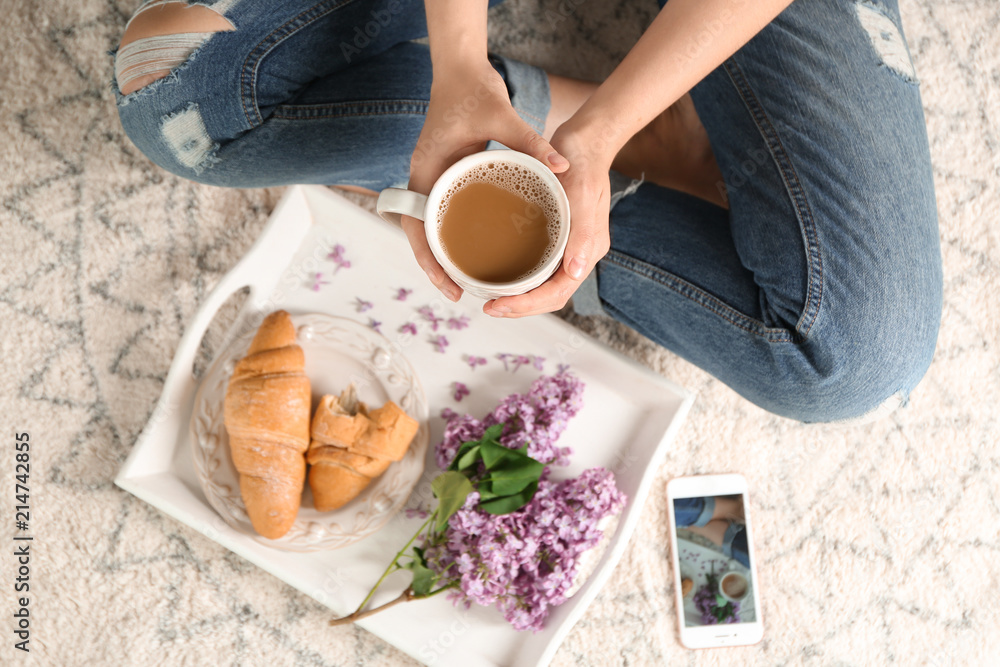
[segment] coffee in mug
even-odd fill
[[[457,268],[470,277],[488,283],[509,283],[529,275],[554,253],[559,231],[557,201],[542,179],[526,167],[503,160],[495,160],[476,166],[453,182],[440,203],[438,214],[441,223],[438,231],[441,247]]]
[[[559,181],[549,168],[531,156],[512,150],[489,150],[466,156],[447,169],[437,180],[428,195],[398,188],[387,188],[381,192],[377,204],[377,211],[385,220],[399,224],[402,214],[423,220],[425,235],[432,253],[449,277],[469,294],[485,299],[521,294],[539,286],[559,268],[569,235],[570,223],[569,201]]]

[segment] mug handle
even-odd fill
[[[424,212],[427,199],[426,195],[400,188],[385,188],[379,195],[376,206],[377,213],[386,221],[401,228],[401,215],[407,215],[424,221],[425,217]]]

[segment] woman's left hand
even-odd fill
[[[586,132],[572,128],[569,121],[556,131],[551,141],[552,146],[569,160],[569,169],[557,175],[565,190],[570,203],[571,221],[570,234],[561,267],[542,285],[524,294],[491,300],[484,303],[483,312],[494,317],[516,318],[561,310],[610,247],[609,224],[610,187],[608,174],[613,155],[609,156],[596,148],[605,144],[592,141]]]

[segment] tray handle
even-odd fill
[[[163,390],[151,415],[139,436],[132,451],[116,477],[116,484],[130,475],[136,463],[133,454],[141,449],[139,445],[154,434],[170,434],[172,438],[187,425],[182,422],[188,411],[184,402],[192,399],[197,386],[193,366],[202,338],[218,311],[232,294],[246,287],[251,288],[241,312],[242,316],[248,308],[257,309],[270,302],[268,298],[314,221],[305,190],[299,185],[288,189],[276,207],[269,221],[253,245],[235,266],[223,277],[201,305],[183,334],[172,361]],[[152,462],[143,460],[143,468],[162,466],[169,461]],[[172,450],[166,447],[154,448],[168,459]],[[231,329],[221,349],[225,349],[225,345],[234,333]]]

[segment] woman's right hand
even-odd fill
[[[480,62],[459,62],[442,69],[436,66],[425,123],[411,159],[409,189],[426,195],[445,170],[464,156],[483,150],[489,140],[495,140],[510,148],[533,156],[558,174],[569,168],[569,162],[516,113],[511,105],[505,82],[486,58]],[[434,257],[427,242],[423,221],[403,215],[402,224],[418,263],[435,286],[449,299],[457,302],[463,291],[446,274]]]

